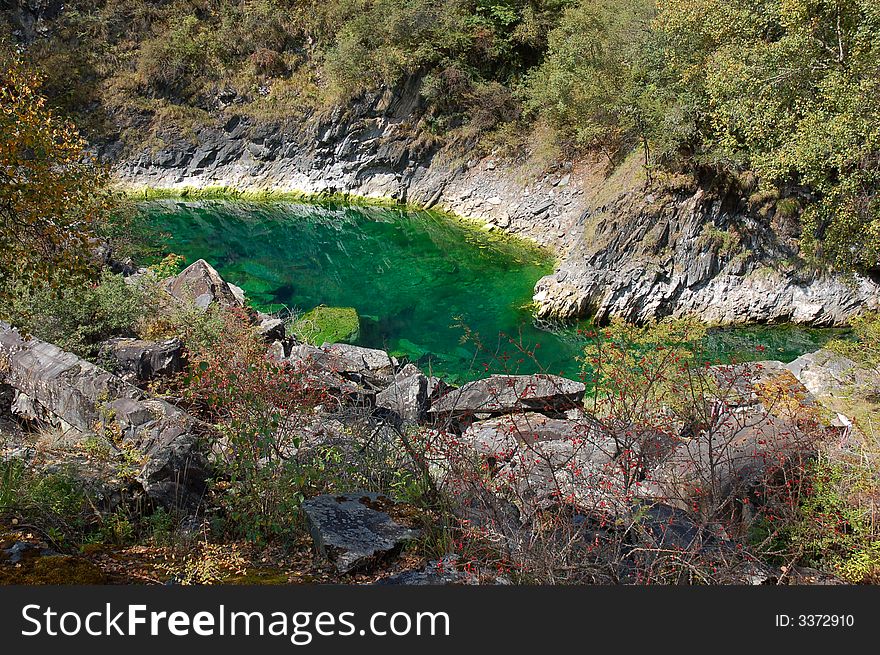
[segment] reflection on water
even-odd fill
[[[440,374],[463,380],[493,371],[533,372],[539,369],[571,376],[578,375],[583,339],[574,327],[551,331],[539,329],[527,309],[536,280],[552,270],[552,262],[539,251],[459,224],[429,212],[384,208],[273,202],[257,203],[216,201],[198,203],[165,200],[141,204],[147,241],[161,253],[176,252],[191,261],[201,257],[214,265],[225,279],[244,288],[252,302],[265,312],[285,308],[305,311],[319,305],[356,307],[361,319],[360,345],[382,348]],[[778,327],[715,331],[707,338],[707,349],[719,359],[753,359],[757,356],[787,360],[819,347],[828,337],[828,331]],[[762,355],[756,347],[767,347]]]

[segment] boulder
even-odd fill
[[[126,338],[117,338],[105,341],[101,348],[101,357],[112,364],[111,368],[123,378],[139,382],[146,382],[158,376],[176,373],[183,370],[183,344],[178,338],[157,342]]]
[[[6,383],[14,388],[19,396],[24,395],[29,405],[37,404],[67,424],[84,433],[92,432],[100,419],[100,399],[131,398],[141,398],[141,391],[115,375],[51,344],[35,339],[26,339],[15,329],[0,321],[0,373],[5,373]]]
[[[727,404],[742,406],[752,405],[762,402],[769,406],[782,399],[807,405],[813,405],[815,400],[811,393],[783,363],[775,360],[767,360],[728,365],[719,365],[710,367],[710,373],[718,386],[718,394]]]
[[[165,288],[170,295],[182,302],[190,303],[203,310],[213,303],[228,307],[245,307],[244,295],[241,289],[227,283],[212,266],[203,259],[199,259],[178,274],[165,282]]]
[[[309,499],[302,505],[315,546],[319,553],[333,563],[339,572],[343,574],[358,570],[368,569],[397,554],[406,542],[417,537],[419,532],[395,522],[387,512],[395,504],[386,497],[373,493],[356,493],[341,495],[324,495]]]
[[[637,508],[637,519],[634,526],[638,544],[653,549],[687,551],[693,552],[702,550],[704,546],[714,543],[716,538],[700,525],[686,512],[681,509],[661,503],[655,503]]]
[[[277,341],[284,341],[286,336],[285,324],[282,319],[263,314],[257,316],[257,332],[270,344]]]
[[[267,359],[274,362],[282,362],[285,358],[285,350],[284,343],[277,340],[268,345],[266,355]]]
[[[141,455],[141,468],[135,477],[153,501],[167,507],[193,506],[198,503],[205,489],[205,481],[209,474],[209,467],[199,440],[197,421],[185,412],[164,401],[155,399],[132,399],[123,397],[106,403],[102,411],[105,433],[117,432],[121,445],[131,448]]]
[[[384,351],[345,344],[325,344],[321,348],[305,345],[294,345],[287,358],[288,362],[318,371],[335,374],[358,383],[366,383],[375,387],[386,387],[399,362]]]
[[[770,472],[792,458],[813,456],[816,451],[816,434],[767,411],[760,403],[749,407],[720,408],[713,424],[692,437],[681,441],[665,461],[648,473],[644,487],[650,495],[673,506],[688,510],[697,505],[717,503],[730,496],[741,497]]]
[[[541,414],[529,413],[505,415],[474,423],[467,428],[459,438],[454,438],[446,456],[447,462],[439,468],[446,477],[440,482],[454,485],[461,474],[457,468],[488,471],[493,491],[514,504],[521,514],[529,516],[538,510],[561,505],[572,505],[588,513],[617,513],[626,509],[623,500],[625,482],[617,459],[617,447],[612,436],[604,432],[594,420],[576,422],[549,418]]]
[[[154,501],[167,507],[195,502],[204,490],[207,468],[199,442],[200,424],[186,413],[163,400],[146,398],[140,390],[114,375],[53,345],[34,339],[24,339],[18,331],[0,322],[0,373],[18,393],[19,401],[26,399],[32,411],[58,418],[75,438],[84,438],[96,432],[110,436],[118,447],[130,447],[139,459],[140,469],[136,478]]]
[[[397,374],[387,388],[376,395],[376,406],[387,411],[403,423],[418,424],[425,418],[429,405],[428,378],[419,371],[414,374],[406,375]]]
[[[529,375],[495,375],[468,383],[461,387],[446,394],[434,402],[429,412],[437,416],[448,416],[465,417],[480,414],[498,415],[524,411],[542,412],[553,415],[578,407],[582,400],[585,392],[584,384],[558,376],[543,374]]]
[[[375,376],[392,376],[399,362],[383,350],[373,349],[341,343],[334,344],[324,343],[322,349],[329,355],[328,361],[339,373],[360,374],[371,374]]]
[[[461,442],[483,457],[505,462],[520,449],[539,448],[542,443],[554,441],[567,442],[579,451],[579,455],[598,464],[608,463],[617,456],[617,447],[613,438],[604,432],[596,421],[589,417],[579,421],[573,421],[549,418],[541,414],[528,412],[521,414],[506,415],[473,423],[461,436]]]
[[[880,393],[880,370],[865,366],[860,366],[853,360],[825,349],[800,356],[784,367],[800,380],[809,391],[817,396],[847,396],[855,392]]]

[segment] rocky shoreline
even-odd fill
[[[536,283],[534,302],[538,316],[564,320],[595,315],[602,322],[616,317],[638,322],[669,316],[693,315],[711,324],[790,323],[819,326],[844,326],[854,315],[880,307],[880,284],[874,279],[817,273],[800,260],[795,237],[772,214],[759,217],[743,198],[693,189],[657,193],[644,189],[643,173],[631,162],[623,164],[608,178],[594,162],[564,162],[540,174],[522,164],[490,156],[468,159],[428,135],[420,122],[421,108],[413,81],[395,90],[366,94],[349,107],[296,124],[258,124],[245,117],[231,115],[186,137],[169,137],[164,147],[123,157],[120,143],[105,144],[97,149],[101,158],[112,165],[119,188],[173,191],[223,189],[242,192],[348,196],[389,201],[446,211],[534,241],[553,250],[560,259],[555,272]]]
[[[585,384],[551,375],[495,375],[455,387],[381,351],[344,344],[307,345],[285,334],[277,318],[251,313],[253,326],[264,338],[267,358],[298,373],[304,385],[319,387],[329,400],[289,457],[331,444],[352,442],[351,427],[368,425],[371,437],[406,449],[412,431],[431,436],[422,455],[436,487],[461,497],[470,470],[490,471],[495,483],[481,493],[490,493],[496,529],[499,507],[505,518],[500,529],[517,534],[539,513],[563,506],[576,507],[582,520],[630,515],[644,505],[651,508],[643,537],[657,547],[724,549],[728,537],[710,532],[698,519],[705,478],[712,477],[726,495],[745,494],[773,462],[814,454],[816,445],[802,418],[815,414],[816,398],[837,393],[852,380],[867,388],[880,387],[880,373],[859,370],[853,361],[822,351],[804,356],[788,365],[772,361],[712,368],[711,374],[730,392],[719,404],[714,426],[701,436],[642,434],[598,420],[584,409]],[[4,460],[19,459],[32,466],[49,450],[79,469],[83,487],[94,491],[107,511],[132,498],[177,511],[198,510],[219,444],[210,445],[209,428],[174,405],[143,390],[152,378],[182,370],[180,343],[115,340],[103,349],[119,373],[111,373],[39,339],[25,338],[14,327],[0,323],[0,416],[56,428],[57,441],[35,448],[20,433],[3,451]],[[303,504],[317,551],[342,573],[378,566],[418,533],[392,520],[393,501],[365,492],[347,496],[321,496]],[[162,285],[171,297],[203,309],[213,304],[245,310],[247,304],[240,290],[226,283],[208,263],[200,260]],[[103,437],[122,458],[112,458],[108,467],[85,466],[77,448],[96,436]],[[836,419],[820,419],[818,431],[842,445],[853,441],[852,422],[839,412]],[[121,482],[120,461],[134,458],[139,468]],[[768,399],[768,388],[783,390],[786,402]],[[489,520],[483,511],[472,508],[471,522]],[[788,413],[793,398],[806,414]],[[717,441],[726,443],[719,459]]]

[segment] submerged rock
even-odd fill
[[[303,502],[303,508],[315,546],[319,553],[333,563],[341,574],[369,568],[398,553],[405,543],[418,535],[417,531],[401,525],[392,519],[384,510],[392,507],[394,503],[385,497],[374,493],[357,493],[341,495],[322,495]]]

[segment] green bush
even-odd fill
[[[802,495],[801,518],[787,532],[791,550],[802,553],[802,561],[809,565],[835,572],[850,583],[880,583],[880,524],[877,520],[877,512],[880,501],[880,490],[874,469],[875,464],[868,458],[858,461],[846,461],[820,458],[808,473],[813,486],[810,493]]]
[[[880,312],[869,312],[855,318],[850,322],[856,340],[842,339],[836,339],[829,342],[826,347],[863,365],[880,367]]]
[[[0,461],[0,517],[16,517],[36,526],[58,545],[79,545],[94,528],[94,513],[93,508],[83,491],[82,484],[70,470],[64,469],[51,473],[38,472],[18,460]]]
[[[134,336],[140,322],[153,312],[148,292],[141,285],[127,283],[124,277],[104,270],[96,282],[85,281],[71,282],[57,288],[51,285],[35,287],[25,284],[18,285],[0,307],[0,316],[26,332],[92,361],[96,360],[100,344],[111,337]]]

